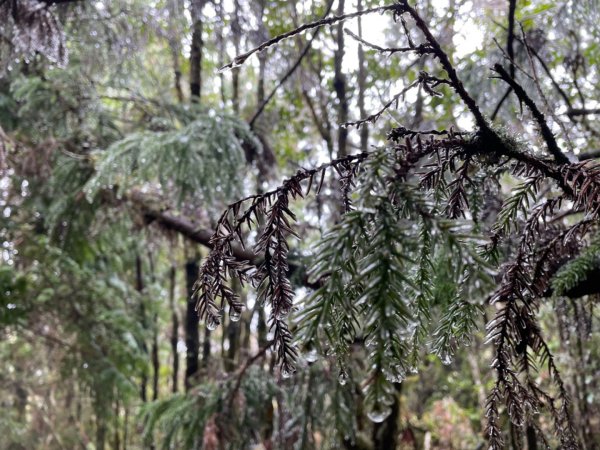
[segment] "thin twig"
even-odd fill
[[[311,38],[307,43],[295,62],[287,71],[284,75],[261,104],[249,122],[250,127],[253,128],[255,122],[262,113],[267,105],[275,95],[277,91],[291,76],[300,66],[303,59],[309,52],[312,47],[313,42],[319,34],[320,28],[317,28]],[[325,19],[330,12],[333,5],[334,0],[330,0],[322,19]]]
[[[398,102],[400,98],[407,92],[414,87],[419,84],[419,81],[417,80],[392,97],[392,99],[390,100],[377,112],[357,121],[344,123],[341,127],[347,128],[351,126],[356,126],[356,128],[360,128],[363,124],[368,123],[373,123],[377,121],[385,111],[386,111],[393,105]]]
[[[360,37],[348,29],[344,27],[344,32],[352,38],[358,42],[366,47],[379,52],[380,53],[386,53],[391,54],[403,52],[417,51],[417,47],[393,47],[385,48],[375,44],[369,42]]]
[[[328,26],[347,20],[368,14],[381,13],[387,11],[394,11],[398,10],[398,4],[383,6],[324,19],[317,21],[305,24],[295,29],[277,36],[242,54],[237,56],[229,63],[220,68],[219,71],[223,71],[235,68],[241,66],[251,56],[279,43],[280,42],[312,29]]]

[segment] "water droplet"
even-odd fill
[[[208,330],[215,330],[220,323],[219,319],[214,317],[209,317],[206,322],[206,326]]]
[[[406,377],[406,373],[405,371],[402,367],[398,366],[391,371],[385,371],[384,374],[387,381],[394,383],[401,383]]]
[[[233,309],[231,309],[229,315],[230,320],[233,322],[238,322],[241,318],[241,311],[237,311]]]
[[[306,360],[310,363],[313,363],[317,361],[319,357],[319,356],[316,350],[315,349],[311,349],[305,356]]]
[[[452,355],[448,352],[443,352],[443,353],[439,355],[439,357],[443,365],[449,365],[452,363],[453,359]]]
[[[343,370],[341,370],[339,374],[338,379],[339,384],[343,386],[346,385],[347,382],[349,377],[348,376],[347,372]]]
[[[283,379],[289,379],[295,372],[296,371],[292,368],[286,366],[281,369],[281,375]]]
[[[370,420],[375,423],[380,423],[384,421],[391,413],[391,408],[383,405],[379,405],[371,411],[368,412],[367,415]]]

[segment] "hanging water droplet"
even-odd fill
[[[384,421],[391,413],[391,408],[383,405],[379,405],[372,410],[367,413],[368,418],[375,423],[380,423]]]
[[[209,317],[206,322],[206,325],[207,329],[212,331],[216,329],[220,322],[219,321],[219,320],[213,317]]]
[[[231,309],[229,315],[230,320],[233,322],[238,322],[241,318],[241,311],[237,311],[233,309]]]
[[[296,371],[291,368],[287,367],[283,367],[281,370],[281,375],[283,379],[289,379],[294,373]]]
[[[306,360],[310,363],[313,363],[317,361],[319,357],[319,356],[316,350],[315,349],[311,349],[305,356]]]
[[[342,370],[341,370],[339,374],[338,379],[339,384],[343,386],[346,385],[346,384],[348,380],[348,375],[346,371]]]
[[[442,364],[446,365],[450,365],[452,363],[453,359],[453,358],[450,352],[445,352],[439,355]]]

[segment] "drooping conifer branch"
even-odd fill
[[[374,349],[368,356],[373,368],[366,383],[368,401],[382,418],[385,412],[387,383],[398,382],[405,374],[407,357],[416,353],[407,343],[422,343],[426,327],[423,321],[435,310],[426,279],[434,270],[423,263],[415,280],[406,277],[402,268],[411,257],[435,256],[436,248],[457,246],[459,231],[447,223],[459,224],[458,217],[477,219],[477,211],[470,207],[471,198],[477,194],[476,172],[483,170],[507,171],[526,180],[505,202],[492,229],[492,246],[496,251],[501,238],[513,231],[520,233],[516,253],[500,271],[504,279],[489,301],[499,306],[495,319],[488,325],[488,341],[495,345],[496,382],[487,402],[488,432],[491,449],[501,449],[500,404],[505,403],[509,418],[518,429],[528,424],[536,430],[533,415],[542,406],[550,412],[564,448],[577,449],[565,385],[536,319],[537,310],[555,272],[560,251],[571,252],[597,222],[600,214],[600,169],[594,164],[571,164],[562,153],[543,115],[522,87],[498,64],[494,69],[530,109],[554,161],[545,161],[523,144],[488,123],[475,99],[469,95],[450,59],[414,7],[402,0],[392,5],[314,22],[283,34],[236,58],[226,69],[243,63],[248,57],[299,33],[365,14],[390,11],[401,24],[409,46],[383,48],[349,34],[365,46],[387,54],[410,52],[435,55],[448,78],[433,77],[423,71],[418,79],[385,104],[380,111],[346,126],[375,122],[411,88],[420,84],[429,95],[437,96],[436,86],[449,84],[474,117],[476,128],[472,133],[449,130],[412,131],[401,127],[392,129],[388,136],[393,143],[386,148],[335,160],[316,169],[301,170],[275,190],[246,198],[229,206],[218,223],[213,250],[202,267],[197,291],[199,311],[208,317],[219,314],[218,298],[235,309],[236,301],[224,287],[231,276],[260,284],[260,298],[271,307],[270,323],[283,374],[290,374],[297,354],[285,318],[293,306],[293,291],[288,275],[288,237],[295,234],[290,200],[304,197],[320,176],[316,191],[320,191],[327,167],[334,168],[341,183],[346,214],[322,243],[313,272],[320,286],[308,301],[301,332],[311,343],[320,335],[319,326],[330,326],[327,338],[342,362],[359,330],[351,314],[365,315],[364,333]],[[445,315],[434,345],[454,350],[446,337],[450,330],[470,330],[476,306],[465,300],[459,287],[443,311]],[[244,243],[243,230],[258,229],[256,251],[265,257],[258,272],[250,275],[246,268],[229,264],[232,241]],[[577,211],[585,212],[586,218],[565,230],[549,225],[569,200]],[[531,372],[538,366],[547,368],[557,394],[556,399],[534,383]],[[540,187],[556,183],[562,191],[544,202],[537,198]],[[425,43],[415,44],[404,16],[410,16],[424,37]],[[398,336],[411,320],[416,316],[416,335],[406,339]],[[399,290],[413,293],[417,286],[421,292],[410,305],[396,295]],[[424,227],[418,233],[403,226],[403,220],[417,220]],[[465,278],[452,274],[454,285],[461,286]],[[362,207],[353,210],[352,191]],[[483,264],[476,255],[468,254],[469,261]],[[448,218],[435,217],[443,210]]]

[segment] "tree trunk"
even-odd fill
[[[232,38],[236,56],[240,53],[241,37],[241,27],[239,18],[240,8],[239,0],[234,0],[234,10],[231,25]],[[238,116],[240,112],[239,97],[239,70],[232,70],[232,101],[234,113]]]
[[[206,0],[191,0],[190,5],[190,12],[192,19],[192,35],[190,55],[190,88],[191,98],[193,102],[200,102],[202,82],[201,72],[203,45],[203,39],[202,34],[203,30],[202,11],[205,1]]]
[[[152,400],[154,401],[158,399],[159,382],[160,364],[158,349],[158,317],[157,313],[153,313],[152,330],[152,339],[151,356],[153,372],[152,389]],[[148,252],[148,260],[150,271],[151,282],[154,284],[156,280],[154,264],[154,260],[151,252]]]
[[[172,392],[174,393],[178,392],[179,364],[179,356],[177,348],[178,344],[179,328],[179,319],[175,299],[176,277],[176,269],[173,265],[170,270],[170,276],[169,305],[171,312],[171,318],[172,324],[170,341],[172,357]]]
[[[136,259],[136,290],[141,294],[144,290],[144,284],[141,258],[137,254]],[[147,402],[147,389],[148,377],[145,367],[141,377],[140,392],[140,396],[143,402]],[[147,328],[147,324],[145,307],[143,298],[142,298],[139,305],[140,313],[140,319],[142,327],[145,331]],[[148,355],[148,349],[144,338],[142,338],[141,348],[144,354]]]
[[[120,405],[118,396],[115,401],[114,416],[114,425],[113,446],[113,450],[120,450],[121,448],[120,431],[119,427]]]
[[[344,25],[342,21],[337,27],[336,38],[337,48],[334,55],[334,76],[333,83],[335,92],[338,99],[338,123],[341,124],[348,122],[348,113],[349,109],[347,97],[347,81],[342,69],[344,54],[344,34],[343,29]],[[348,130],[340,125],[338,133],[338,151],[337,158],[347,156],[347,142]],[[339,0],[337,14],[344,15],[345,0]]]
[[[204,368],[208,368],[210,360],[211,352],[211,332],[206,326],[204,329],[204,334],[202,352],[202,365]]]
[[[194,384],[194,379],[198,371],[199,365],[198,356],[199,358],[199,317],[195,307],[196,301],[192,299],[193,291],[193,286],[197,277],[199,268],[195,259],[187,262],[185,266],[186,272],[187,300],[186,319],[185,330],[186,352],[185,388],[187,392]]]
[[[360,117],[362,119],[368,116],[365,107],[365,96],[367,76],[364,50],[362,45],[358,45],[358,105]],[[368,150],[369,127],[366,123],[361,126],[360,133],[360,147],[363,152]],[[358,36],[362,39],[362,19],[359,15],[358,20]],[[362,0],[357,0],[357,10],[362,12]]]
[[[176,23],[177,19],[182,16],[182,6],[179,0],[168,0],[167,5],[169,16],[169,46],[171,54],[174,76],[174,86],[177,98],[179,103],[183,102],[183,92],[181,84],[181,69],[180,64],[181,46],[180,41],[181,33],[179,27]]]

